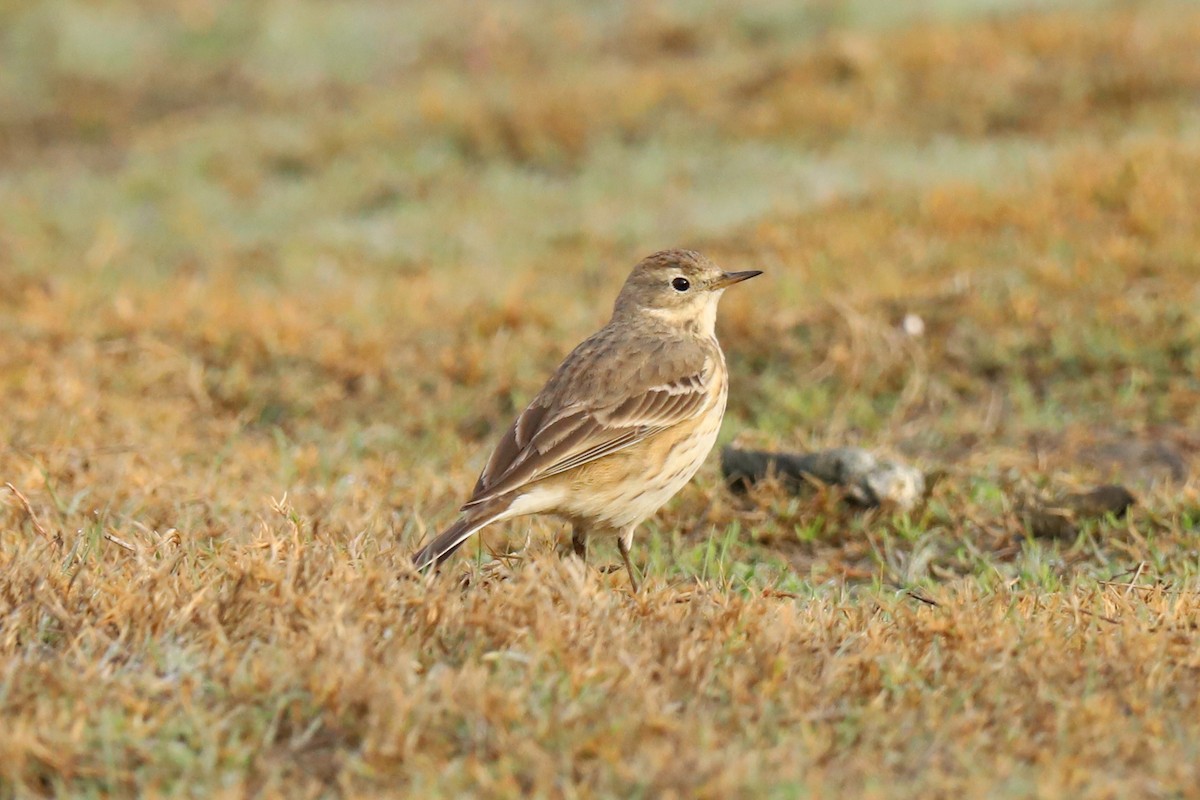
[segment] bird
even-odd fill
[[[507,430],[488,459],[458,519],[413,556],[414,567],[432,572],[480,528],[522,515],[551,514],[571,523],[573,552],[586,562],[588,537],[614,533],[634,594],[639,588],[630,560],[634,530],[689,482],[714,446],[725,411],[728,388],[727,364],[715,332],[718,303],[726,288],[761,274],[761,270],[726,272],[705,256],[692,250],[672,249],[654,253],[638,262],[618,292],[610,322],[571,351],[540,391]]]

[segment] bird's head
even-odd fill
[[[726,272],[702,254],[693,251],[676,249],[661,251],[646,258],[636,265],[626,281],[616,301],[614,316],[649,315],[675,326],[697,329],[700,333],[711,335],[714,328],[717,304],[726,287],[761,274],[759,270]]]

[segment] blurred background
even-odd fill
[[[609,264],[665,245],[754,235],[754,227],[887,188],[918,191],[943,183],[990,188],[1015,185],[1092,145],[1100,150],[1124,135],[1194,137],[1197,76],[1195,9],[1191,4],[966,0],[888,4],[856,1],[762,2],[736,7],[700,3],[446,3],[189,1],[151,3],[111,2],[6,3],[0,13],[0,119],[5,175],[6,260],[12,267],[53,254],[61,270],[117,268],[137,276],[225,266],[298,278],[323,269],[398,274],[469,265],[501,278],[488,292],[560,256],[585,265]],[[800,268],[765,241],[751,241],[754,257]]]
[[[1200,518],[1200,3],[1163,0],[766,0],[754,3],[290,0],[0,0],[0,796],[563,796],[700,796],[1195,796],[1198,542]],[[638,532],[633,555],[648,587],[631,599],[623,576],[544,555],[563,524],[531,518],[487,530],[428,587],[403,579],[418,541],[451,522],[499,435],[571,347],[605,322],[620,283],[640,256],[676,245],[701,249],[727,268],[767,273],[725,295],[718,324],[732,379],[721,442],[792,452],[857,445],[942,478],[912,512],[847,509],[833,489],[793,495],[775,484],[738,496],[727,490],[713,455],[694,480]],[[1114,481],[1138,501],[1074,515],[1055,499]],[[590,564],[617,564],[614,543],[599,541]]]
[[[479,467],[486,448],[571,344],[602,323],[623,276],[638,257],[667,246],[699,247],[731,269],[764,268],[769,276],[726,300],[721,326],[735,374],[726,436],[797,448],[869,440],[918,456],[1045,470],[1101,436],[1165,442],[1186,457],[1196,428],[1197,205],[1200,191],[1200,12],[1193,3],[955,0],[883,4],[859,0],[728,4],[381,2],[62,2],[0,4],[0,289],[9,452],[30,480],[89,481],[69,454],[116,446],[123,454],[99,465],[111,503],[177,523],[217,525],[178,503],[210,482],[235,479],[261,493],[306,487],[322,495],[373,482],[394,508],[445,515]],[[161,483],[155,501],[125,497],[126,477]]]

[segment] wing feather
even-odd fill
[[[561,473],[619,451],[702,413],[709,400],[706,378],[714,362],[701,350],[678,363],[662,366],[647,363],[622,382],[618,376],[591,375],[592,381],[582,380],[582,391],[572,394],[570,384],[556,383],[571,364],[570,358],[538,397],[518,416],[489,459],[465,508],[479,505],[533,481]],[[608,386],[594,379],[614,378]]]

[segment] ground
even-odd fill
[[[1187,797],[1200,787],[1200,323],[1200,10],[1193,3],[1055,2],[766,2],[736,9],[697,3],[427,4],[114,1],[0,4],[0,485],[0,796],[187,796],[1040,797]],[[564,525],[527,519],[488,531],[429,585],[410,577],[408,554],[455,516],[495,440],[570,347],[604,322],[622,278],[638,257],[671,245],[699,248],[727,267],[767,273],[727,294],[718,327],[732,373],[723,444],[796,452],[851,444],[917,465],[939,479],[917,509],[853,510],[828,486],[795,497],[776,484],[732,495],[713,455],[692,484],[638,532],[634,552],[646,585],[631,595],[613,543],[596,543],[587,569],[569,557]],[[1066,525],[1056,538],[1033,535],[1030,503],[1115,482],[1138,498],[1130,513]]]

